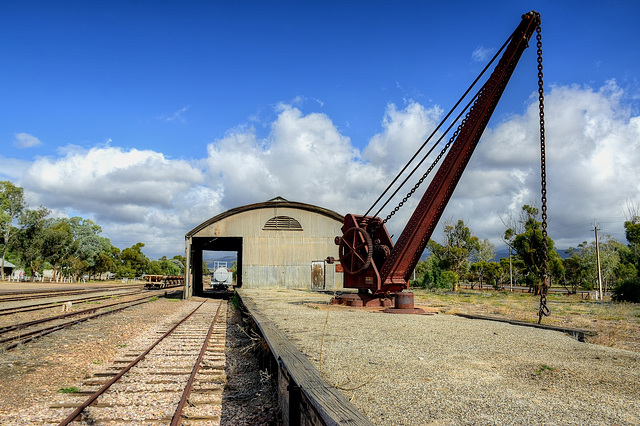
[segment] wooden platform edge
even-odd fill
[[[247,312],[252,318],[265,340],[276,363],[278,370],[278,385],[279,393],[278,397],[281,402],[285,424],[297,426],[302,424],[335,425],[372,425],[372,422],[357,409],[339,390],[325,382],[318,371],[311,363],[286,337],[282,331],[278,329],[275,323],[262,314],[253,300],[238,289],[237,293]]]
[[[597,332],[588,330],[568,328],[542,324],[533,323],[522,321],[489,316],[476,315],[472,314],[457,313],[454,315],[470,319],[487,320],[508,323],[514,325],[530,327],[562,332],[567,334],[581,342],[585,342],[586,337],[593,337],[597,336]]]

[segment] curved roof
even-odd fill
[[[313,205],[297,202],[288,201],[280,196],[265,202],[246,205],[234,208],[220,214],[202,223],[194,228],[185,235],[187,237],[191,236],[210,225],[223,219],[243,212],[260,209],[277,207],[279,208],[284,207],[303,210],[312,212],[332,218],[340,222],[344,220],[343,216],[331,210]]]

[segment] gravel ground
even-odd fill
[[[51,412],[50,406],[67,398],[57,390],[74,386],[82,388],[84,380],[104,369],[140,341],[146,339],[158,325],[177,315],[190,302],[175,300],[159,299],[159,300],[62,330],[10,351],[0,354],[0,424],[28,425],[37,424]],[[260,370],[256,359],[251,352],[242,350],[254,344],[240,329],[244,324],[241,315],[229,307],[225,351],[227,359],[225,370],[227,378],[222,396],[222,425],[255,424],[278,424],[277,401],[275,397],[273,381]]]
[[[628,425],[640,424],[640,353],[581,343],[562,333],[489,321],[472,320],[450,315],[396,315],[327,305],[331,296],[312,292],[281,290],[274,291],[242,290],[243,297],[251,297],[263,314],[267,315],[316,366],[328,382],[339,388],[373,423],[382,425],[453,424],[552,424]]]

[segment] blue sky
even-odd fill
[[[78,215],[95,220],[120,249],[142,240],[150,257],[182,253],[183,235],[195,225],[229,208],[278,197],[320,205],[342,213],[363,213],[483,67],[488,53],[493,53],[520,22],[520,15],[533,9],[541,13],[548,119],[550,235],[564,248],[592,238],[593,219],[597,219],[604,231],[623,241],[622,225],[627,207],[640,202],[639,149],[638,15],[640,3],[632,1],[347,2],[147,1],[0,1],[0,53],[3,65],[0,69],[0,176],[24,187],[31,206],[46,205],[57,215]],[[498,243],[505,219],[536,198],[537,142],[529,129],[535,120],[531,96],[536,90],[535,49],[530,47],[524,54],[459,189],[443,217],[466,220],[475,234]],[[398,232],[410,211],[388,226]]]

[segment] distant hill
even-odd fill
[[[508,248],[505,247],[497,250],[493,259],[491,260],[498,262],[502,258],[509,258],[509,253]],[[563,260],[571,256],[565,253],[567,249],[556,249],[556,251]],[[426,260],[430,253],[428,250],[425,250],[422,255],[421,258],[422,261]]]
[[[233,262],[238,260],[236,254],[225,254],[224,255],[205,258],[203,258],[203,262],[206,264],[208,269],[213,271],[216,262],[226,262],[228,267],[230,268]]]
[[[493,260],[494,261],[498,261],[502,258],[507,258],[509,257],[509,253],[508,248],[504,248],[502,249],[496,250],[496,254]],[[571,256],[565,253],[567,249],[555,249],[558,254],[563,260]]]

